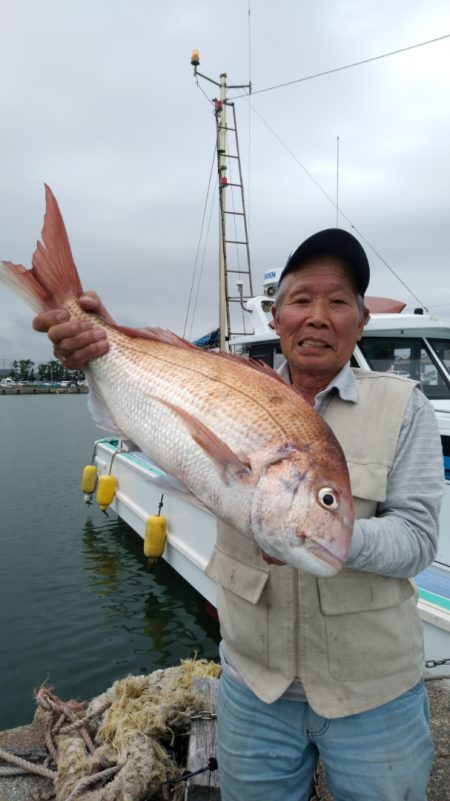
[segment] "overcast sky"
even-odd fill
[[[450,38],[347,70],[265,92],[260,90],[450,34],[449,0],[314,0],[227,0],[0,0],[2,43],[0,54],[0,257],[28,265],[43,223],[45,181],[52,187],[62,211],[84,288],[96,289],[118,322],[130,325],[155,325],[183,332],[215,142],[214,115],[209,100],[218,94],[213,84],[194,80],[190,59],[192,48],[200,49],[200,71],[216,80],[226,71],[230,83],[253,83],[253,97],[235,100],[247,201],[254,287],[259,289],[265,269],[282,266],[291,250],[315,230],[336,225],[335,202],[337,186],[337,140],[339,136],[339,226],[358,231],[431,310],[450,316]],[[47,339],[31,330],[32,311],[0,285],[0,361],[25,358],[46,362],[52,355]],[[208,209],[209,231],[195,316],[186,333],[196,338],[217,325],[217,208]],[[412,306],[419,305],[369,247],[372,274],[370,293],[405,299]],[[322,192],[299,164],[312,175]]]

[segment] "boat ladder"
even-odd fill
[[[226,338],[228,342],[232,337],[249,333],[246,329],[246,318],[250,322],[248,313],[244,308],[245,301],[253,296],[249,243],[241,163],[238,138],[236,116],[234,103],[227,100],[215,100],[215,113],[217,129],[217,151],[220,217],[220,242],[224,289],[224,298],[226,310]],[[226,111],[232,108],[232,125],[228,125]],[[231,277],[235,277],[234,289]]]

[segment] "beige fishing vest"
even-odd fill
[[[334,578],[317,578],[287,566],[266,565],[257,544],[224,524],[219,524],[218,542],[205,572],[218,583],[218,608],[221,630],[230,658],[250,688],[263,700],[270,703],[279,698],[296,677],[302,681],[310,705],[318,713],[330,718],[345,716],[373,708],[397,697],[417,683],[423,672],[423,639],[415,589],[409,579],[396,579],[345,568]],[[367,518],[376,514],[377,504],[385,499],[387,477],[393,461],[402,420],[414,383],[397,377],[355,370],[359,400],[356,404],[333,397],[324,416],[341,444],[347,459],[357,518]]]

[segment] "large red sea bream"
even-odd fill
[[[247,536],[253,536],[265,554],[318,576],[333,576],[347,559],[353,524],[353,507],[346,463],[341,448],[329,427],[311,407],[267,366],[224,354],[203,351],[171,333],[158,329],[132,329],[109,324],[96,315],[83,311],[78,302],[82,289],[61,214],[50,189],[46,187],[46,211],[42,237],[33,256],[31,271],[9,262],[0,262],[0,278],[37,310],[65,307],[74,316],[106,328],[110,347],[108,354],[92,360],[85,370],[90,390],[90,402],[95,418],[112,431],[130,439],[162,469],[180,481],[215,515]]]

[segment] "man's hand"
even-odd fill
[[[109,349],[109,345],[106,332],[103,328],[93,325],[88,321],[70,317],[69,313],[64,308],[42,312],[33,319],[33,328],[37,331],[47,333],[54,347],[54,355],[70,370],[83,370],[89,360],[96,357],[104,355]],[[86,311],[93,312],[103,318],[106,322],[114,324],[113,320],[95,292],[88,291],[79,297],[80,306]]]

